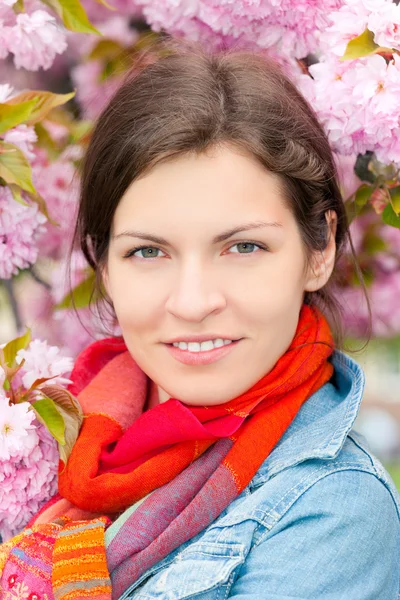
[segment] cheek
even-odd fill
[[[134,328],[137,330],[142,330],[148,326],[154,316],[155,308],[147,302],[143,301],[138,294],[131,294],[126,289],[114,302],[114,309],[119,323],[122,329],[125,327],[130,328]]]
[[[126,272],[126,269],[118,265],[111,264],[108,273],[108,280],[107,291],[112,301],[119,324],[122,330],[126,327],[140,327],[141,323],[146,322],[146,315],[151,309],[151,304],[145,296],[143,287],[132,279]]]
[[[268,269],[264,273],[260,273],[256,281],[252,285],[242,286],[240,293],[241,303],[243,307],[248,306],[251,311],[260,318],[268,318],[269,314],[277,315],[282,314],[290,310],[293,305],[297,305],[297,300],[303,298],[304,284],[304,278],[303,265],[293,265],[293,262],[280,261],[273,269]]]

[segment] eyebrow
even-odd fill
[[[259,229],[268,227],[281,228],[283,224],[276,222],[271,222],[258,221],[240,225],[223,232],[214,237],[212,241],[213,244],[218,244],[228,239],[234,235],[241,232],[254,229]],[[150,233],[136,230],[127,230],[112,236],[113,240],[123,237],[135,237],[151,241],[158,244],[165,245],[170,245],[168,241],[163,237],[154,235]]]

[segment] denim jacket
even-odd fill
[[[127,589],[120,599],[151,600],[222,600],[228,598],[238,600],[400,600],[400,497],[390,477],[379,461],[371,452],[364,437],[352,429],[362,398],[364,383],[363,370],[351,359],[337,350],[331,358],[335,368],[334,378],[308,399],[292,423],[247,487],[211,525],[152,567]]]

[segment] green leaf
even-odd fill
[[[60,150],[58,146],[56,141],[52,138],[45,126],[41,123],[36,123],[34,127],[37,138],[37,146],[44,148],[50,157],[50,158],[55,159],[59,156]]]
[[[20,188],[14,184],[9,184],[9,188],[15,201],[25,206],[29,206],[29,204],[23,199],[22,194],[21,188]]]
[[[63,309],[70,309],[74,307],[78,309],[87,307],[90,303],[90,301],[93,296],[96,278],[95,274],[92,270],[87,278],[75,287],[70,294],[67,295],[60,303],[55,306],[56,310]]]
[[[23,335],[12,340],[5,345],[2,349],[2,357],[6,365],[10,368],[16,367],[16,356],[19,350],[27,348],[31,340],[31,333],[30,329],[26,329],[28,330]]]
[[[30,90],[21,93],[10,99],[6,104],[12,106],[27,102],[34,102],[33,108],[24,122],[29,125],[32,125],[44,119],[52,109],[66,103],[75,96],[75,91],[65,94],[56,94],[48,91],[34,90]]]
[[[374,187],[367,184],[362,184],[357,190],[355,194],[355,202],[358,206],[363,207],[367,203],[371,196],[374,190]]]
[[[79,431],[83,421],[83,411],[77,399],[67,390],[55,385],[44,385],[41,389],[45,396],[52,399],[56,405],[64,420],[65,428],[65,444],[59,446],[60,459],[66,464],[73,447],[78,437]]]
[[[87,58],[89,60],[111,59],[117,57],[125,49],[122,45],[115,41],[110,39],[100,39],[88,55]]]
[[[18,14],[24,12],[25,12],[24,4],[24,0],[17,0],[13,5],[13,7],[12,7],[15,13]]]
[[[93,129],[93,122],[88,120],[81,120],[83,121],[78,121],[73,124],[70,131],[70,138],[69,140],[70,144],[73,144],[83,143],[88,142]]]
[[[387,249],[387,245],[383,239],[374,233],[369,233],[366,237],[364,242],[364,246],[366,251],[369,255],[373,255],[379,252],[383,252]]]
[[[388,204],[384,210],[382,214],[383,222],[388,225],[398,228],[400,228],[400,216],[395,213],[391,204]]]
[[[101,35],[101,34],[90,22],[84,9],[79,0],[42,0],[45,4],[54,10],[62,20],[66,28],[72,31],[83,33],[89,33]]]
[[[0,103],[0,134],[1,134],[14,127],[22,123],[26,123],[39,102],[39,98],[33,98],[33,99],[16,103]]]
[[[400,185],[389,190],[390,193],[391,203],[393,210],[397,216],[400,216]]]
[[[8,184],[15,184],[28,192],[35,193],[35,189],[33,185],[31,167],[23,152],[16,146],[12,144],[0,141],[0,176]]]
[[[66,442],[65,437],[65,424],[64,419],[54,401],[50,398],[45,396],[42,398],[32,403],[32,407],[36,414],[37,418],[48,430],[52,436],[56,439],[58,443],[64,446]]]
[[[2,366],[5,373],[5,379],[4,384],[3,386],[6,391],[11,390],[12,393],[14,391],[11,389],[11,385],[13,380],[15,376],[18,372],[23,366],[25,362],[25,359],[23,359],[20,364],[12,367],[7,366],[4,362],[3,362]]]
[[[350,199],[344,203],[347,219],[349,224],[364,211],[364,206],[357,204],[354,200]]]
[[[375,53],[378,48],[380,48],[379,45],[374,42],[374,34],[367,28],[362,34],[354,38],[348,42],[344,55],[340,59],[341,61],[359,58]]]

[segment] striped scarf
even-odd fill
[[[149,410],[144,410],[151,389],[151,382],[131,357],[122,339],[114,338],[95,342],[80,355],[73,370],[70,391],[77,396],[85,416],[79,435],[66,465],[59,461],[59,493],[45,504],[19,535],[0,546],[0,598],[6,600],[21,597],[37,600],[116,599],[149,568],[211,524],[245,488],[288,428],[304,402],[332,376],[333,368],[328,359],[333,350],[333,341],[327,321],[315,307],[303,305],[294,339],[288,349],[271,370],[246,392],[226,403],[214,406],[188,406],[173,397]]]

